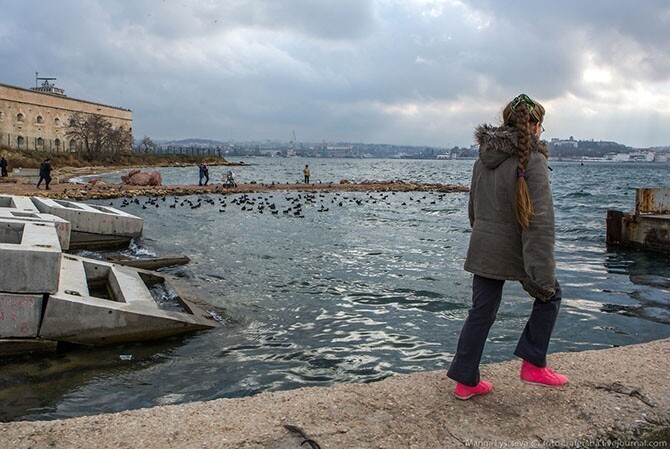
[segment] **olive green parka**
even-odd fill
[[[479,146],[479,159],[474,163],[469,202],[469,216],[472,232],[464,269],[484,277],[502,280],[519,280],[530,295],[537,299],[546,300],[553,296],[555,285],[555,262],[554,253],[555,233],[553,201],[548,175],[548,155],[547,144],[532,134],[531,150],[525,172],[525,176],[534,212],[527,230],[517,223],[515,212],[515,192],[517,180],[518,149],[516,131],[510,127],[494,127],[490,125],[480,125],[475,132],[475,138]]]

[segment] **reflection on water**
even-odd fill
[[[8,421],[16,418],[29,419],[33,417],[47,418],[68,416],[68,413],[61,414],[58,410],[58,403],[62,397],[86,384],[106,377],[125,378],[132,372],[139,371],[149,366],[163,363],[172,357],[172,349],[185,343],[183,338],[173,338],[156,343],[125,345],[102,348],[67,347],[57,354],[38,357],[19,357],[3,361],[0,368],[0,421]]]
[[[627,293],[634,304],[613,304],[605,303],[602,307],[603,312],[619,314],[625,316],[640,318],[665,324],[670,324],[670,278],[668,274],[668,266],[670,266],[670,255],[625,249],[612,254],[606,263],[607,269],[619,274],[627,274],[635,288]]]
[[[192,259],[190,265],[168,269],[202,298],[223,323],[220,328],[157,344],[74,350],[43,359],[0,362],[1,419],[47,419],[225,397],[239,397],[266,391],[349,382],[373,382],[395,374],[448,367],[470,300],[471,277],[462,268],[470,232],[466,211],[468,193],[276,193],[167,197],[144,209],[147,199],[99,201],[145,218],[145,235],[130,251],[134,254],[184,254]],[[551,351],[577,351],[637,343],[670,336],[668,294],[670,262],[667,256],[605,248],[605,215],[608,208],[631,210],[637,181],[644,178],[646,185],[661,185],[668,176],[658,164],[585,166],[554,162],[551,174],[557,216],[557,273],[565,295]],[[373,179],[409,179],[427,182],[468,184],[473,161],[309,160],[315,182]],[[518,284],[510,281],[487,345],[484,363],[510,359],[532,302]],[[235,168],[238,180],[283,183],[295,180],[306,160],[298,159],[255,159],[258,165]],[[197,182],[197,169],[163,169],[163,180],[182,184],[190,175]]]

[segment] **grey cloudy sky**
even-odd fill
[[[135,138],[146,135],[156,140],[195,137],[237,141],[271,139],[288,141],[294,129],[298,141],[357,142],[441,146],[471,145],[473,126],[483,122],[498,123],[502,105],[522,91],[542,102],[547,110],[545,138],[573,136],[578,139],[612,140],[635,147],[670,145],[670,3],[665,0],[504,0],[61,0],[0,0],[0,83],[33,87],[35,73],[55,77],[68,96],[133,109]]]

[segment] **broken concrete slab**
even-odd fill
[[[41,338],[91,345],[103,345],[116,343],[152,340],[200,329],[213,328],[218,326],[211,316],[176,291],[169,277],[158,273],[75,256],[63,255],[59,289],[48,300],[39,334]],[[157,297],[162,287],[174,292],[173,298]],[[163,301],[171,305],[166,306]]]

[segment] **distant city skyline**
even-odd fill
[[[226,141],[276,140],[289,142],[294,130],[299,142],[353,142],[436,147],[466,147],[472,144],[473,128],[480,123],[498,123],[502,106],[523,91],[546,106],[545,137],[614,141],[637,149],[670,145],[670,3],[660,0],[502,2],[446,0],[306,0],[227,2],[140,0],[135,1],[65,0],[58,2],[0,0],[0,56],[4,62],[1,83],[32,88],[36,72],[55,79],[68,96],[133,110],[135,138],[150,137],[155,140],[198,138]]]

